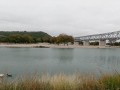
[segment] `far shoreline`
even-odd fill
[[[60,45],[47,43],[43,43],[31,44],[19,44],[5,43],[0,43],[0,47],[14,48],[120,48],[120,46],[113,46],[107,47],[109,46],[89,46],[75,45],[76,44],[72,45],[67,45],[69,46],[61,44]]]

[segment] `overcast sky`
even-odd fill
[[[16,31],[14,30],[19,31],[43,31],[48,33],[52,35],[57,35],[61,33],[64,33],[69,34],[75,36],[81,36],[89,34],[93,34],[107,32],[116,31],[120,30],[120,0],[0,0],[0,31]]]

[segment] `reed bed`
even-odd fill
[[[109,75],[105,74],[100,76],[101,77],[97,77],[92,75],[87,76],[81,75],[68,75],[61,74],[57,75],[49,76],[51,75],[46,75],[38,76],[40,75],[28,76],[20,77],[8,82],[6,79],[3,79],[0,84],[0,90],[120,90],[120,76],[119,74]]]

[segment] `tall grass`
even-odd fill
[[[91,76],[93,75],[87,76],[76,75],[72,75],[68,76],[70,75],[58,74],[60,75],[49,76],[51,75],[47,75],[37,76],[39,75],[32,76],[20,77],[8,82],[9,81],[5,80],[1,81],[0,86],[0,90],[120,90],[120,76],[119,74],[111,75],[102,75],[98,78],[95,77],[97,76]]]

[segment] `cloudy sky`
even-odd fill
[[[0,0],[0,31],[25,31],[43,31],[48,33],[52,35],[57,35],[61,33],[64,33],[69,34],[75,36],[80,36],[90,34],[102,33],[107,32],[116,31],[120,30],[120,0]]]

